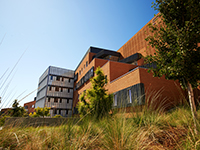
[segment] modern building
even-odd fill
[[[33,113],[35,108],[36,98],[35,96],[34,100],[26,103],[24,103],[24,107],[28,114]]]
[[[73,94],[74,76],[74,71],[67,69],[50,66],[49,66],[39,79],[38,89],[36,102],[35,107],[35,108],[40,107],[49,107],[51,108],[50,113],[51,116],[54,116],[58,114],[64,116],[64,117],[68,117],[72,115]]]
[[[89,79],[95,75],[94,70],[100,66],[106,76],[108,82],[106,86],[108,92],[114,94],[113,105],[114,108],[118,108],[125,107],[129,110],[133,106],[141,106],[145,104],[149,104],[153,102],[154,108],[160,106],[164,109],[170,108],[182,102],[186,93],[181,89],[178,81],[166,80],[165,77],[157,78],[159,77],[153,77],[153,74],[147,72],[149,67],[157,67],[153,64],[145,64],[143,57],[156,54],[155,48],[152,48],[145,39],[149,36],[153,34],[150,30],[148,24],[151,23],[154,25],[161,19],[157,15],[152,19],[121,47],[117,50],[118,51],[94,47],[90,47],[86,52],[82,59],[79,63],[75,71],[53,67],[50,66],[42,75],[39,80],[38,90],[36,103],[36,107],[45,107],[43,106],[51,107],[50,115],[60,114],[63,116],[71,116],[72,110],[75,114],[77,111],[76,107],[79,100],[79,97],[83,92],[91,87],[91,83]],[[197,88],[197,96],[200,95],[200,90]]]
[[[149,23],[155,24],[160,18],[156,16],[151,20],[127,42],[119,49],[116,51],[94,47],[90,47],[80,62],[75,70],[74,85],[74,89],[73,108],[75,113],[76,107],[79,100],[79,96],[87,89],[91,87],[91,82],[90,84],[89,78],[94,76],[94,70],[100,66],[104,73],[107,77],[108,82],[106,86],[109,93],[113,93],[114,97],[113,106],[118,108],[123,107],[131,108],[129,106],[141,105],[152,102],[154,99],[154,106],[157,107],[162,104],[163,110],[171,107],[182,101],[183,97],[183,93],[178,82],[170,80],[166,80],[164,77],[158,78],[153,76],[153,74],[146,72],[149,65],[145,65],[144,62],[143,56],[146,56],[150,54],[154,55],[155,49],[148,45],[147,41],[144,39],[151,35],[152,35],[148,26]]]

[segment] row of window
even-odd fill
[[[62,103],[63,99],[62,98],[48,98],[48,102],[52,101],[51,100],[51,99],[55,102],[53,103],[59,103],[57,102]],[[67,99],[67,103],[69,103],[69,100],[73,100],[71,99]]]
[[[71,79],[66,77],[56,76],[50,75],[50,80],[63,81],[67,81],[67,79],[69,83],[71,81]]]
[[[53,114],[57,115],[55,114],[57,114],[61,115],[61,111],[63,110],[59,109],[57,112],[57,109],[53,109]],[[68,110],[66,110],[66,115],[68,115]]]
[[[81,75],[83,71],[84,69],[85,71],[85,69],[88,65],[88,61],[86,61],[86,64],[84,64],[83,68],[82,67],[79,71],[79,75]]]
[[[73,89],[61,87],[55,86],[49,86],[48,89],[50,91],[54,91],[63,92],[68,91],[69,94],[71,89],[72,91]]]

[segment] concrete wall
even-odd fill
[[[11,118],[6,118],[6,120],[4,126],[5,127],[14,127],[19,126],[24,127],[35,126],[33,127],[42,126],[56,126],[66,124],[70,122],[76,123],[79,119],[80,118],[36,118],[26,117],[28,118],[22,117],[9,117]]]

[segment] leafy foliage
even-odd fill
[[[13,117],[24,117],[28,115],[25,109],[23,108],[25,107],[19,106],[19,104],[17,100],[14,100],[12,107],[12,110],[10,110],[12,118]]]
[[[108,94],[106,88],[105,90],[105,85],[107,82],[107,80],[99,66],[95,71],[96,76],[91,79],[92,87],[91,89],[86,90],[86,92],[83,92],[81,96],[80,95],[80,100],[77,107],[80,114],[82,116],[88,113],[89,114],[97,119],[101,118],[108,114],[110,111],[112,107],[113,100],[113,96],[112,94]]]
[[[29,116],[32,117],[39,117],[38,113],[37,115],[36,112],[32,112],[34,113],[30,113]]]
[[[153,4],[154,9],[160,12],[159,16],[160,16],[162,21],[157,23],[156,25],[150,25],[151,29],[155,36],[150,36],[146,39],[150,44],[151,46],[156,48],[156,54],[153,56],[147,56],[147,62],[150,63],[156,62],[158,68],[151,68],[155,76],[161,77],[159,76],[165,75],[165,79],[179,80],[179,81],[184,89],[189,81],[193,88],[198,86],[200,78],[200,48],[197,43],[200,43],[200,4],[199,0],[156,0],[156,3]]]
[[[35,108],[35,112],[33,114],[29,114],[30,117],[37,117],[42,116],[42,117],[46,116],[50,116],[49,109],[50,111],[50,107],[46,107],[42,108],[39,107]]]
[[[60,115],[56,115],[52,118],[64,118]]]

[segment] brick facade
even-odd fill
[[[112,50],[106,50],[98,48],[91,47],[87,52],[75,71],[75,75],[78,77],[74,84],[75,89],[74,90],[73,107],[75,108],[77,104],[79,95],[91,87],[91,83],[89,81],[84,82],[84,78],[87,72],[94,66],[94,71],[99,65],[107,77],[108,81],[106,87],[109,93],[120,94],[124,96],[126,102],[128,97],[132,103],[133,94],[137,94],[144,90],[145,102],[149,104],[154,100],[155,107],[162,105],[163,108],[167,109],[176,105],[183,101],[183,95],[185,94],[177,81],[166,80],[164,77],[159,78],[157,77],[153,77],[153,74],[147,72],[147,68],[144,67],[144,61],[142,57],[150,54],[154,55],[155,49],[148,45],[148,43],[145,39],[148,35],[152,35],[148,26],[149,22],[150,23],[154,24],[161,19],[157,15],[151,20],[139,31],[118,50],[116,55]],[[81,81],[81,79],[84,83],[76,89],[76,84]],[[110,59],[116,57],[117,55],[117,59]],[[110,51],[108,53],[102,51]],[[133,89],[137,90],[139,91],[133,91]],[[117,95],[116,98],[120,98]],[[115,102],[115,96],[114,98],[114,104]],[[135,87],[138,85],[137,89]],[[139,89],[144,88],[145,89]]]
[[[25,109],[28,113],[29,114],[34,112],[35,106],[36,101],[35,100],[27,103],[24,103],[24,107]]]

